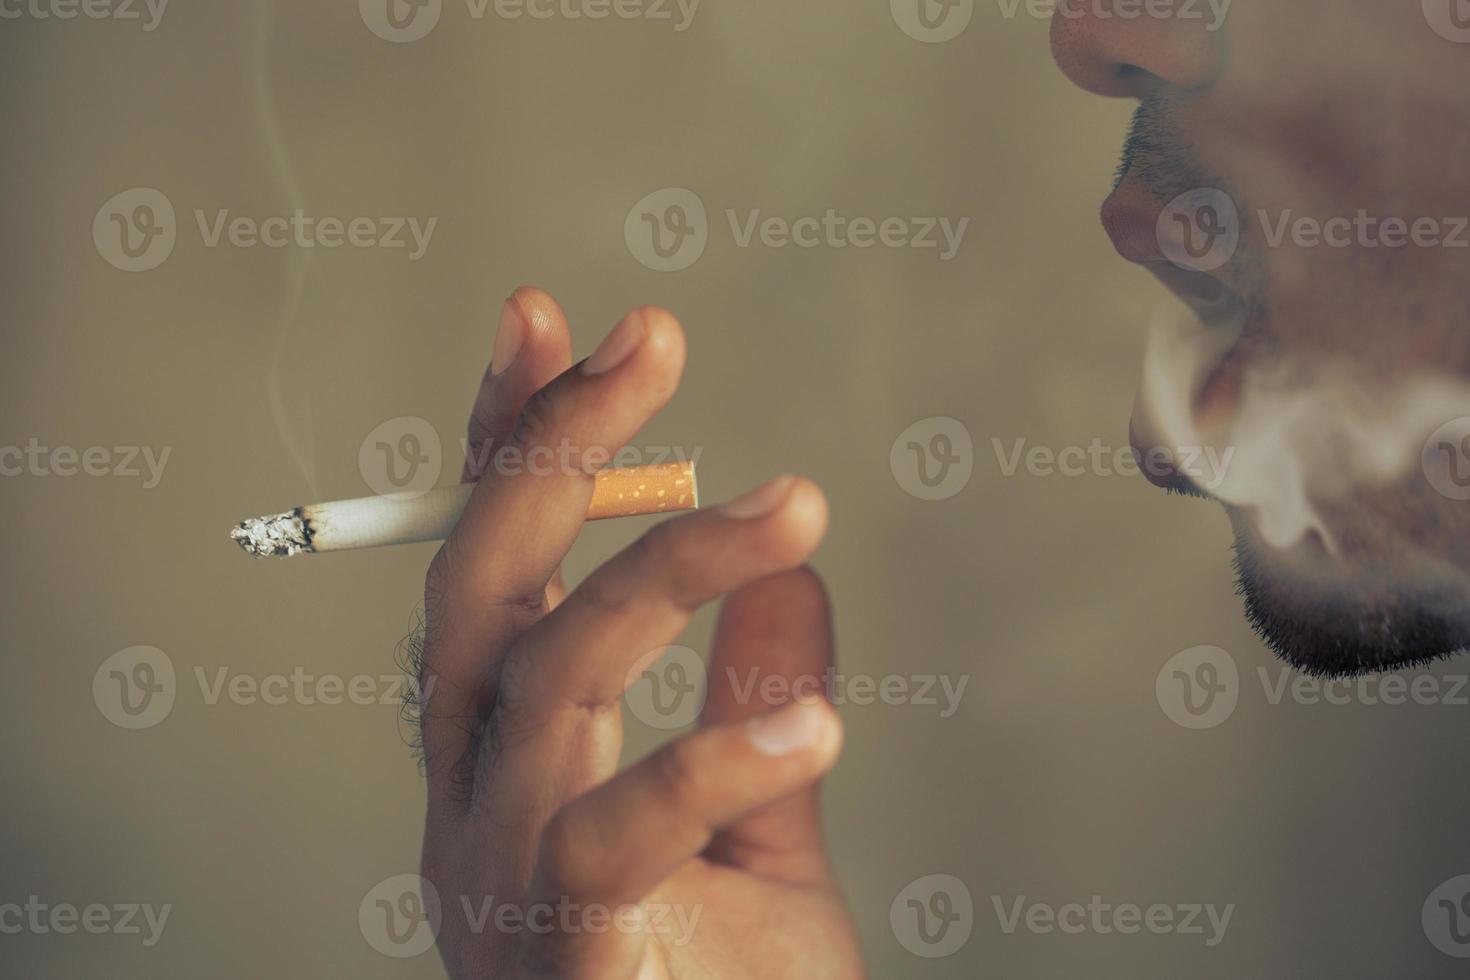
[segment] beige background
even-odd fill
[[[1232,593],[1226,521],[1208,504],[1166,498],[1137,478],[1003,475],[992,444],[1122,446],[1147,321],[1163,293],[1115,257],[1096,219],[1129,112],[1071,89],[1048,59],[1045,22],[980,2],[964,35],[934,46],[904,36],[884,3],[705,1],[685,33],[666,22],[472,19],[458,0],[422,42],[392,45],[367,31],[353,2],[176,3],[151,34],[134,22],[24,19],[2,23],[5,335],[0,444],[173,447],[163,482],[146,491],[135,478],[4,477],[5,814],[0,819],[0,901],[173,903],[163,941],[146,950],[136,936],[0,935],[0,971],[22,977],[292,976],[438,977],[438,959],[380,957],[358,932],[357,903],[382,878],[416,869],[423,790],[393,707],[205,703],[194,673],[388,675],[415,608],[430,545],[272,564],[247,562],[224,538],[232,520],[308,500],[367,494],[357,450],[370,429],[399,415],[428,418],[452,446],[492,342],[494,311],[514,285],[533,281],[561,297],[584,353],[630,304],[666,304],[687,324],[691,357],[683,391],[642,442],[700,449],[705,496],[716,501],[783,469],[811,474],[831,495],[832,533],[815,561],[835,595],[843,668],[854,673],[969,677],[962,708],[950,719],[923,705],[844,707],[849,749],[827,789],[832,843],[874,977],[1453,977],[1461,965],[1431,948],[1419,920],[1429,890],[1470,867],[1464,836],[1463,706],[1270,704],[1257,673],[1281,671],[1250,635]],[[205,248],[192,210],[267,216],[301,205],[314,215],[439,217],[427,257],[410,263],[402,251]],[[795,217],[831,207],[846,215],[970,217],[962,252],[736,247],[725,208]],[[991,896],[1061,905],[1097,894],[1112,902],[1236,904],[1225,942],[1207,949],[1201,936],[1005,934]],[[105,263],[90,237],[94,214],[116,192],[156,187],[179,209],[178,247],[160,269],[128,275]],[[709,248],[690,269],[656,274],[629,254],[622,223],[636,200],[670,185],[694,189],[711,212]],[[110,654],[139,643],[164,649],[179,672],[179,699],[166,721],[142,732],[115,728],[92,702],[92,675]],[[953,499],[926,503],[904,493],[888,467],[891,442],[911,423],[938,414],[962,419],[975,441],[973,480]],[[1168,657],[1202,643],[1226,648],[1242,674],[1238,709],[1218,728],[1190,732],[1168,720],[1155,697],[1155,677]],[[976,903],[973,937],[950,958],[909,954],[889,926],[889,903],[913,879],[942,871],[964,880]],[[578,576],[634,537],[641,523],[592,527],[570,561]],[[632,722],[631,756],[664,737]],[[683,641],[703,651],[709,615]]]

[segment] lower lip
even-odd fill
[[[1141,472],[1150,483],[1159,488],[1187,493],[1198,493],[1198,490],[1189,479],[1166,464],[1158,463],[1143,464],[1149,454],[1159,447],[1144,446],[1139,436],[1135,424],[1130,420],[1129,431],[1130,445]]]

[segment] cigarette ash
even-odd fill
[[[265,516],[244,521],[231,531],[231,538],[248,554],[255,558],[272,557],[285,557],[312,552],[312,529],[301,508],[273,516]]]

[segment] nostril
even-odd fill
[[[1166,84],[1164,80],[1154,73],[1142,67],[1128,63],[1122,63],[1117,66],[1116,77],[1119,84],[1126,88],[1130,94],[1140,98],[1144,98],[1156,92]]]
[[[1101,14],[1065,15],[1059,13],[1051,23],[1051,45],[1054,57],[1064,73],[1083,89],[1103,96],[1141,98],[1169,89],[1194,91],[1212,84],[1224,64],[1226,39],[1219,32],[1211,33],[1196,22],[1172,18],[1131,18],[1126,20]]]

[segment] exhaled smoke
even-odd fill
[[[1330,554],[1337,554],[1339,536],[1326,515],[1351,514],[1350,495],[1411,476],[1420,466],[1426,436],[1448,420],[1470,414],[1470,389],[1445,378],[1420,375],[1370,380],[1340,364],[1298,363],[1287,357],[1247,367],[1233,410],[1217,431],[1202,432],[1196,422],[1194,404],[1204,378],[1239,337],[1239,325],[1203,329],[1192,319],[1162,314],[1156,318],[1145,359],[1142,403],[1148,414],[1147,423],[1163,446],[1180,455],[1188,447],[1212,446],[1226,464],[1208,489],[1215,497],[1248,513],[1261,540],[1274,548],[1287,549],[1315,531]]]
[[[272,345],[271,358],[266,377],[267,399],[275,426],[292,461],[305,480],[312,497],[317,496],[310,390],[300,392],[302,417],[293,419],[287,405],[287,395],[282,376],[288,357],[300,347],[297,337],[301,302],[312,265],[312,252],[308,249],[288,249],[286,274],[287,278],[282,310]],[[292,207],[305,209],[305,201],[282,136],[271,85],[270,50],[275,0],[266,0],[255,5],[256,28],[253,67],[254,98],[263,136]]]

